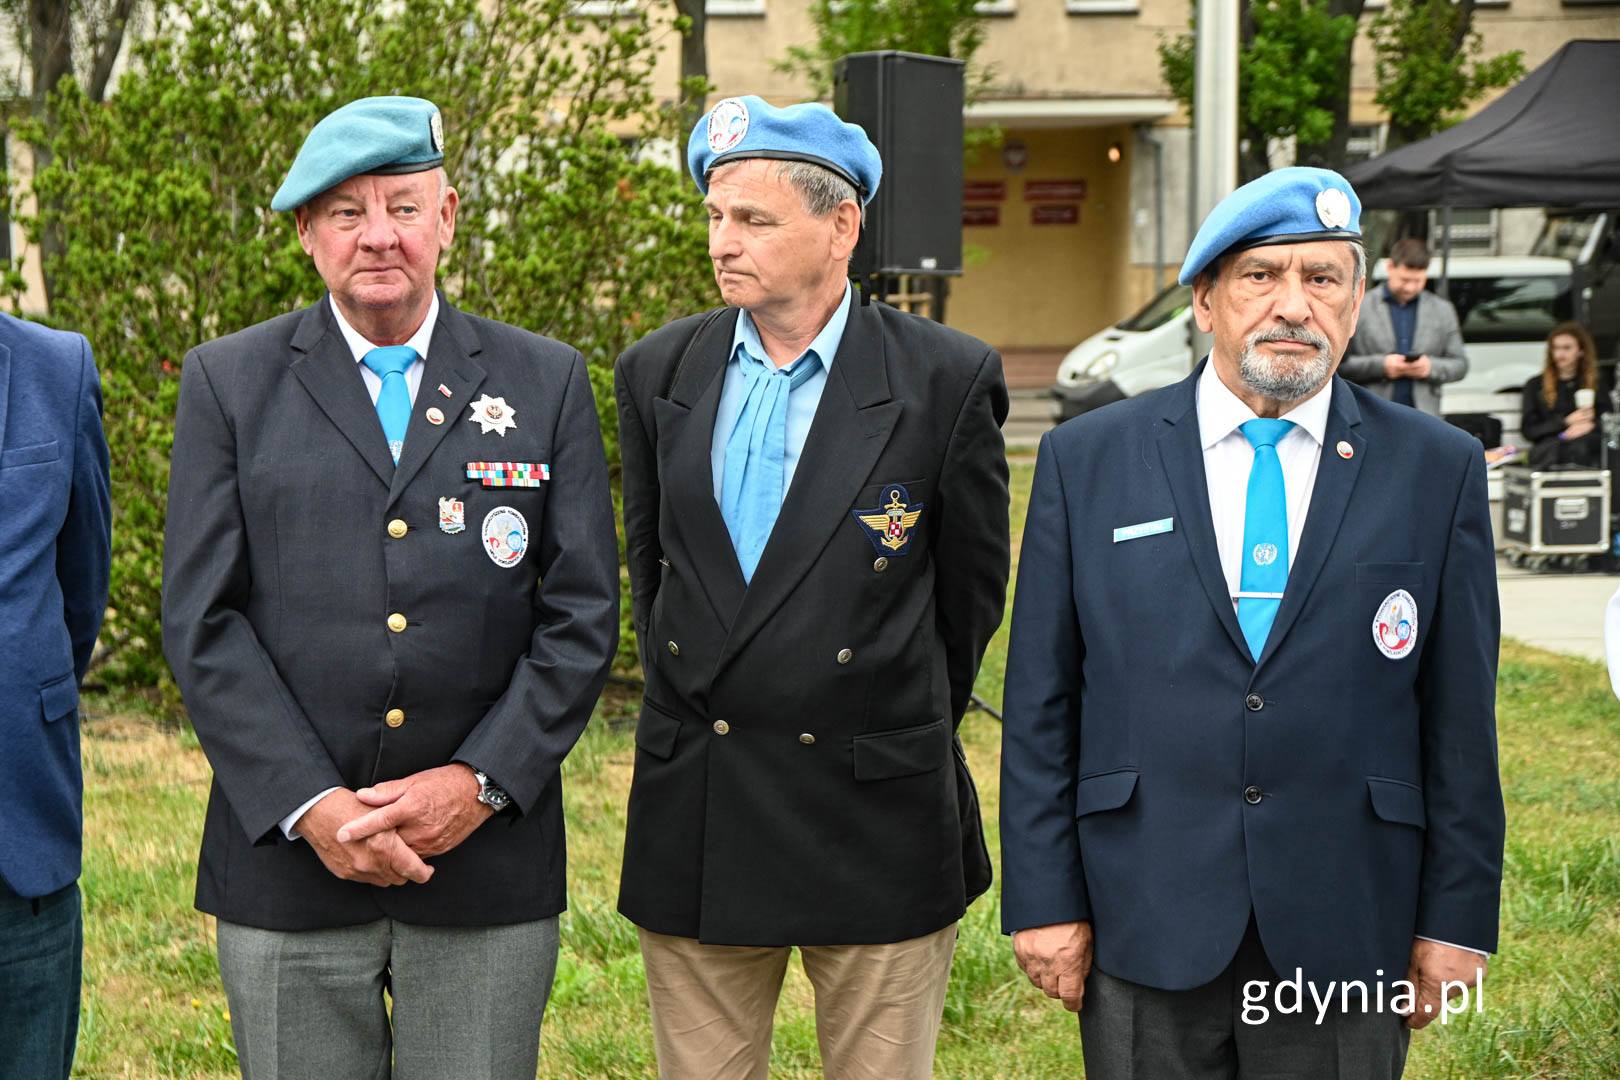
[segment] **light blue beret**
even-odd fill
[[[723,99],[698,121],[689,139],[687,158],[690,171],[701,192],[708,193],[708,171],[729,161],[753,158],[806,161],[823,166],[853,184],[864,206],[876,193],[883,169],[878,151],[860,126],[842,121],[830,108],[818,103],[804,103],[776,109],[756,95]]]
[[[317,123],[306,138],[271,206],[276,211],[294,210],[318,194],[356,175],[394,175],[424,171],[442,165],[444,140],[439,109],[429,101],[415,97],[383,96],[359,99],[339,107]]]
[[[1347,180],[1335,171],[1306,167],[1287,167],[1276,170],[1238,188],[1219,203],[1207,217],[1193,241],[1179,275],[1180,284],[1191,284],[1198,273],[1225,254],[1260,246],[1334,239],[1360,239],[1360,200]]]

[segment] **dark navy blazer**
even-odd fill
[[[1318,980],[1403,978],[1414,934],[1488,951],[1496,946],[1504,821],[1495,745],[1494,692],[1499,616],[1483,457],[1471,436],[1337,379],[1310,510],[1277,618],[1258,664],[1245,647],[1216,550],[1196,408],[1196,373],[1175,386],[1084,415],[1047,434],[1041,444],[1022,547],[1006,681],[1001,817],[1006,931],[1079,919],[1093,922],[1096,967],[1131,982],[1168,989],[1194,988],[1216,977],[1232,959],[1253,910],[1268,958],[1279,972]],[[1396,589],[1408,592],[1417,606],[1417,639],[1411,654],[1392,660],[1375,643],[1375,614]],[[1114,529],[1170,518],[1171,530],[1115,542]]]
[[[109,460],[102,428],[100,384],[86,339],[0,315],[0,878],[22,897],[40,897],[73,883],[80,875],[82,782],[77,721],[78,684],[86,671],[106,607],[110,561]]]

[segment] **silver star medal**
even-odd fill
[[[481,434],[487,434],[493,431],[503,437],[507,429],[515,429],[515,411],[507,405],[503,398],[482,395],[478,401],[469,405],[473,415],[468,419],[481,425]]]

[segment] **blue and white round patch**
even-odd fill
[[[707,125],[707,138],[711,152],[718,155],[726,152],[737,146],[746,135],[749,128],[750,118],[746,103],[737,98],[728,98],[718,103],[710,113]]]
[[[1275,544],[1264,542],[1256,545],[1252,552],[1252,557],[1255,564],[1259,566],[1267,566],[1275,562],[1278,556],[1278,550]]]
[[[515,567],[523,558],[528,546],[529,532],[526,521],[520,512],[511,507],[501,506],[490,511],[484,519],[481,532],[485,551],[496,565],[505,568]]]
[[[1372,623],[1372,634],[1376,645],[1387,658],[1394,660],[1404,659],[1412,653],[1416,644],[1418,629],[1418,611],[1414,598],[1406,590],[1395,590],[1383,600],[1375,613]]]

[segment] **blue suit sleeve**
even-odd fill
[[[109,453],[103,429],[100,383],[88,342],[81,338],[70,503],[56,546],[56,574],[63,594],[64,620],[70,636],[76,679],[83,682],[107,606],[111,555],[111,524]]]
[[[1083,642],[1074,597],[1073,552],[1062,472],[1050,432],[1041,441],[1021,550],[1006,674],[1001,786],[1001,839],[1003,866],[1003,932],[1091,918],[1073,812],[1080,740]]]
[[[1497,946],[1505,819],[1496,745],[1495,685],[1500,636],[1500,619],[1484,460],[1478,453],[1469,452],[1456,508],[1418,689],[1427,823],[1416,929],[1416,935],[1491,953]]]

